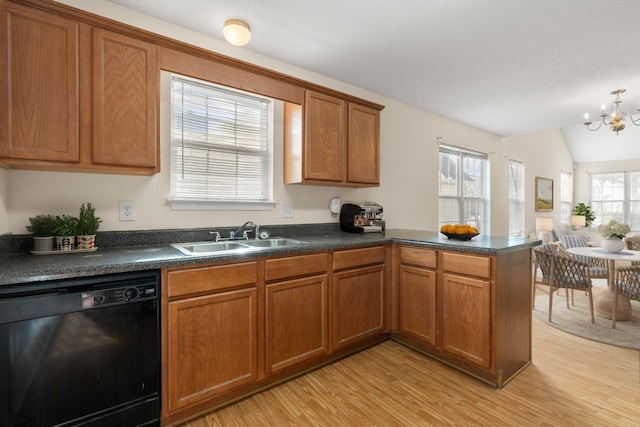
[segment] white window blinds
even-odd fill
[[[171,83],[171,200],[238,202],[267,202],[271,200],[271,133],[272,113],[271,100],[256,96],[173,75]]]
[[[524,236],[524,178],[524,167],[522,163],[514,160],[509,160],[509,175],[508,179],[509,193],[509,236]]]
[[[439,226],[452,223],[469,224],[477,228],[483,233],[488,233],[489,228],[488,213],[488,200],[486,194],[488,194],[488,170],[489,166],[487,156],[484,154],[449,146],[439,145]]]

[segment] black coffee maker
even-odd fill
[[[340,227],[342,231],[354,233],[384,232],[384,222],[381,218],[383,210],[382,206],[375,202],[368,201],[360,204],[354,203],[344,203],[341,208],[340,217]]]

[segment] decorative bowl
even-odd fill
[[[450,239],[457,240],[461,240],[463,241],[470,240],[474,237],[478,235],[479,235],[479,233],[471,234],[456,234],[440,232],[444,235]]]

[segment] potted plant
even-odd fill
[[[77,232],[78,222],[78,218],[68,215],[56,216],[56,232],[55,232],[57,241],[56,246],[57,250],[68,251],[75,249],[75,237]]]
[[[102,221],[101,218],[95,215],[95,209],[91,203],[83,203],[79,212],[77,230],[77,249],[84,250],[91,250],[95,249],[95,235]]]
[[[56,219],[51,215],[37,215],[37,216],[29,218],[30,225],[26,226],[27,231],[31,232],[34,240],[34,252],[38,252],[53,251],[53,240],[56,230]]]
[[[585,218],[585,227],[589,227],[596,218],[592,210],[591,206],[589,206],[584,203],[578,203],[574,208],[574,214],[586,217]]]
[[[608,224],[602,224],[598,226],[598,231],[603,238],[601,245],[604,251],[614,253],[622,251],[624,244],[623,240],[626,234],[630,232],[630,226],[626,224],[620,223],[614,220],[610,220]]]

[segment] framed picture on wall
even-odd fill
[[[535,210],[539,212],[548,212],[553,211],[553,180],[548,178],[536,177],[535,180]]]

